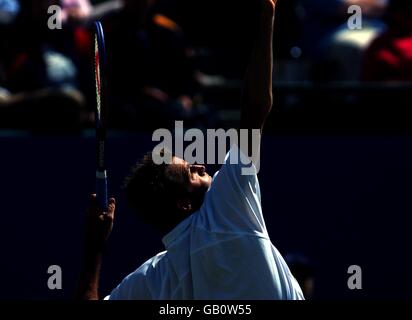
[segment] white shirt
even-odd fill
[[[230,155],[236,147],[232,147],[221,168],[214,176],[211,186],[205,196],[204,203],[200,209],[182,222],[162,239],[167,250],[150,259],[123,280],[106,299],[116,300],[141,299],[185,299],[251,300],[266,299],[300,300],[304,298],[299,286],[281,255],[271,242],[267,231],[262,213],[260,190],[257,175],[241,175],[241,168],[248,167],[241,164],[229,164]],[[241,152],[242,159],[247,159]]]

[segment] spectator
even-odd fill
[[[22,3],[21,11],[8,37],[9,55],[6,60],[7,70],[7,80],[9,88],[12,92],[17,92],[42,89],[46,87],[51,87],[56,88],[64,86],[77,87],[76,79],[77,69],[70,57],[55,49],[53,42],[54,36],[53,32],[47,28],[47,7],[59,2],[51,0],[43,0],[41,1],[26,1]]]
[[[386,18],[388,26],[388,30],[377,38],[371,45],[365,54],[363,68],[363,80],[368,81],[412,81],[412,2],[403,0],[391,0],[389,6]]]
[[[119,10],[115,11],[104,19],[109,56],[109,76],[111,99],[111,105],[116,106],[112,113],[117,126],[123,127],[152,129],[154,127],[168,127],[173,119],[191,120],[196,115],[193,100],[195,84],[194,71],[190,62],[190,49],[185,39],[183,30],[176,21],[159,11],[156,1],[142,0],[138,1],[123,1],[123,7]],[[152,123],[149,119],[156,119],[156,123]]]
[[[381,17],[385,11],[387,0],[322,0],[312,1],[302,0],[302,14],[304,26],[302,36],[302,50],[304,55],[313,61],[314,67],[313,72],[313,76],[316,80],[337,81],[341,80],[346,81],[358,80],[360,72],[361,60],[364,51],[379,31],[383,29],[383,25],[380,20]],[[350,16],[347,9],[352,5],[357,5],[361,7],[362,11],[362,20],[363,24],[361,30],[350,30],[346,24]]]
[[[77,128],[80,120],[80,115],[83,109],[83,96],[78,90],[77,74],[78,70],[72,59],[58,49],[53,40],[57,31],[52,31],[47,28],[47,8],[51,5],[59,4],[57,0],[43,0],[41,1],[24,1],[20,3],[20,11],[13,24],[9,27],[4,40],[4,49],[2,53],[1,61],[3,68],[3,85],[8,91],[7,95],[3,94],[2,105],[8,116],[9,123],[5,123],[6,126],[13,124],[19,128],[27,124],[27,128]]]
[[[62,22],[65,23],[69,22],[70,23],[81,23],[87,20],[90,16],[92,12],[92,6],[89,0],[61,0],[62,12]]]

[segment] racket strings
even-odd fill
[[[98,40],[97,34],[95,37],[95,72],[96,94],[97,114],[98,119],[100,122],[101,108],[101,84],[100,63],[100,58]]]

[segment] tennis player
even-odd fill
[[[301,289],[281,255],[271,242],[262,213],[260,190],[256,173],[247,175],[242,174],[243,163],[248,163],[247,152],[234,143],[227,155],[225,162],[213,178],[206,173],[204,165],[190,165],[182,159],[173,156],[173,164],[155,165],[149,153],[135,168],[127,182],[126,191],[130,205],[145,219],[163,230],[165,234],[163,240],[166,250],[151,258],[123,280],[106,298],[112,300],[145,299],[231,299],[270,299],[297,300],[304,299]],[[245,80],[242,102],[241,129],[262,129],[272,105],[273,32],[276,0],[262,0],[260,29]],[[115,200],[110,198],[108,213],[104,214],[98,210],[94,195],[88,221],[86,257],[79,288],[79,297],[85,299],[99,299],[98,286],[103,247],[112,229],[115,209]],[[234,165],[228,160],[234,151],[243,160]]]

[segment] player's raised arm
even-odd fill
[[[85,244],[84,259],[82,269],[80,276],[76,298],[83,300],[99,300],[99,295],[98,291],[100,276],[100,272],[104,247],[113,227],[115,208],[115,199],[111,198],[109,200],[107,213],[103,212],[98,206],[96,195],[92,195],[90,206],[87,213],[86,228]]]
[[[242,98],[241,120],[240,129],[258,129],[262,130],[265,121],[272,107],[273,102],[272,91],[273,57],[273,36],[275,9],[277,0],[260,0],[261,4],[260,9],[260,24],[250,62],[245,77]]]

